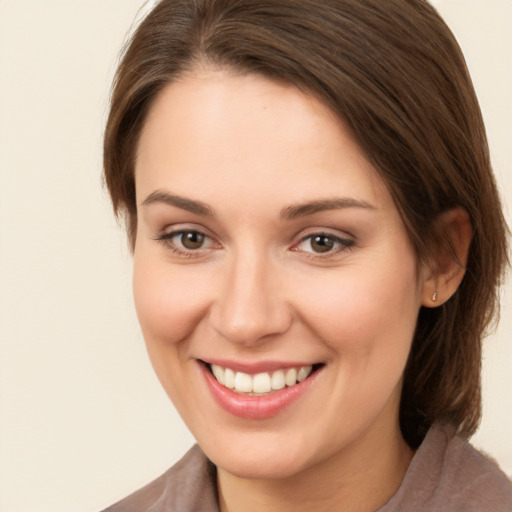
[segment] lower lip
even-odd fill
[[[199,363],[209,389],[217,403],[227,412],[233,415],[244,419],[253,420],[262,420],[271,418],[276,416],[290,406],[306,393],[321,370],[318,370],[305,380],[293,386],[284,388],[264,396],[254,396],[238,394],[220,384],[205,366],[204,364]]]

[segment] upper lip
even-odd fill
[[[298,368],[311,365],[315,366],[323,363],[317,362],[291,361],[278,361],[266,360],[255,362],[244,362],[213,358],[201,359],[202,362],[211,365],[216,365],[224,368],[228,368],[234,371],[246,373],[252,375],[267,372],[273,372],[279,370],[293,368]]]

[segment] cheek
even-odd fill
[[[395,351],[399,359],[406,359],[410,348],[420,305],[420,297],[417,287],[414,260],[408,263],[406,257],[404,265],[395,269],[378,264],[342,269],[337,273],[304,283],[304,289],[308,288],[308,293],[303,295],[300,309],[305,312],[304,319],[313,330],[317,332],[333,351],[347,357],[351,355],[371,358],[374,353],[382,355]]]
[[[147,258],[141,252],[134,255],[133,290],[136,310],[144,336],[149,349],[154,345],[163,345],[167,346],[177,344],[188,336],[200,320],[207,306],[206,291],[207,283],[201,281],[197,273],[189,272],[181,268],[174,268],[166,262],[153,258]]]
[[[163,259],[136,249],[134,256],[133,281],[133,290],[136,310],[146,345],[148,354],[155,372],[167,393],[179,411],[187,412],[186,404],[190,391],[186,385],[190,368],[190,335],[201,320],[207,307],[207,292],[198,275],[186,268],[173,266]]]

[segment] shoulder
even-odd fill
[[[461,503],[465,505],[465,510],[471,511],[492,510],[497,512],[502,511],[512,512],[512,484],[508,477],[503,473],[494,460],[477,450],[466,441],[458,436],[448,439],[443,465],[443,472],[440,476],[441,480],[445,480],[444,488],[446,493],[449,493]]]
[[[512,485],[510,481],[493,460],[474,448],[464,439],[456,435],[454,427],[443,425],[436,425],[431,428],[412,461],[400,488],[392,499],[382,508],[380,512],[414,510],[418,512],[422,511],[451,512],[480,512],[484,511],[503,512],[512,512]]]
[[[208,460],[199,447],[195,444],[179,462],[162,475],[142,488],[126,498],[106,509],[102,512],[162,512],[171,511],[190,512],[198,510],[206,512],[217,512],[217,499],[215,485],[214,465]]]

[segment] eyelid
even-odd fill
[[[196,232],[201,234],[207,237],[215,240],[217,238],[215,234],[209,229],[202,224],[190,223],[182,223],[178,222],[173,224],[167,224],[161,228],[155,229],[154,239],[167,238],[180,233],[187,232]]]

